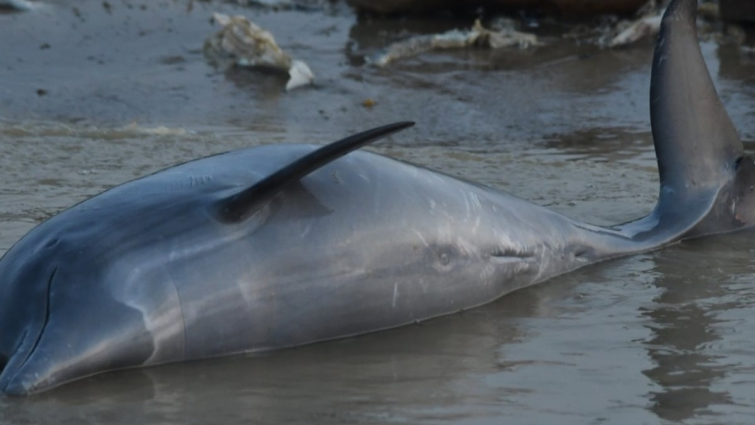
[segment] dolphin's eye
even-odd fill
[[[447,268],[453,266],[454,261],[459,257],[459,252],[457,248],[453,246],[449,245],[443,245],[436,248],[435,254],[437,263],[436,262],[436,267]]]

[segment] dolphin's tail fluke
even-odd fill
[[[664,15],[654,54],[650,95],[651,123],[660,175],[660,192],[658,205],[651,215],[640,221],[623,226],[637,240],[652,239],[657,242],[661,239],[674,240],[728,231],[755,224],[755,165],[750,157],[745,156],[739,136],[716,91],[699,47],[696,28],[697,0],[673,0]]]
[[[678,0],[672,2],[665,13],[657,42],[653,63],[650,96],[651,122],[662,185],[677,190],[684,187],[694,190],[724,183],[731,178],[731,172],[738,158],[742,155],[743,147],[737,132],[721,102],[709,74],[698,44],[696,28],[697,0]]]

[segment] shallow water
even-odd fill
[[[416,119],[417,126],[370,149],[494,186],[585,221],[602,224],[626,221],[648,212],[655,201],[657,177],[650,139],[647,100],[651,43],[615,52],[551,39],[552,45],[532,51],[467,51],[427,54],[381,70],[364,66],[362,56],[403,35],[470,25],[455,21],[359,22],[346,7],[329,4],[313,11],[267,11],[203,2],[172,1],[103,3],[83,0],[73,7],[62,2],[49,2],[31,13],[0,15],[0,254],[42,219],[109,187],[183,161],[236,148],[266,143],[331,141],[355,130],[403,119]],[[0,423],[285,423],[638,424],[748,424],[755,413],[755,275],[753,231],[687,242],[664,250],[600,264],[515,293],[479,309],[387,332],[265,354],[106,374],[25,399],[0,399]],[[207,66],[201,53],[202,41],[215,30],[207,20],[214,10],[245,14],[274,33],[282,46],[310,64],[318,77],[317,86],[285,93],[281,76],[238,70],[222,72]],[[735,48],[706,42],[702,48],[726,105],[745,140],[755,140],[753,61]],[[364,99],[375,99],[375,107],[362,107]]]

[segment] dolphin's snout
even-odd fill
[[[31,294],[23,293],[24,298],[33,299],[37,301],[29,311],[15,311],[16,325],[13,332],[9,332],[7,340],[1,341],[0,348],[0,394],[12,396],[28,395],[48,378],[39,367],[29,367],[30,360],[38,350],[40,342],[49,322],[52,284],[58,268],[54,267],[49,273],[44,280],[34,279],[38,282],[44,282],[43,286]],[[46,358],[44,354],[40,357]]]
[[[45,374],[38,374],[31,371],[22,371],[16,374],[4,383],[0,383],[0,395],[10,397],[19,397],[28,396],[40,390],[40,388],[50,388],[55,385],[51,385]]]
[[[13,396],[27,396],[42,389],[54,387],[57,381],[56,370],[50,360],[54,358],[55,354],[48,351],[41,352],[36,346],[29,355],[25,350],[20,350],[11,357],[4,373],[0,373],[0,395]]]
[[[28,354],[24,343],[16,352],[12,354],[10,358],[4,357],[0,357],[0,394],[8,396],[19,396],[29,394],[29,378],[23,371]]]
[[[4,388],[2,388],[0,392],[4,395],[9,396],[24,396],[30,394],[30,389],[28,383],[17,379],[13,379],[7,383]]]

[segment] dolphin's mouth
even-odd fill
[[[45,309],[43,321],[36,337],[30,347],[28,346],[29,330],[25,331],[18,348],[12,353],[10,359],[0,354],[0,393],[20,395],[28,393],[29,388],[13,388],[18,385],[16,378],[20,370],[30,358],[37,348],[47,327],[50,317],[50,302],[52,283],[58,268],[54,268],[47,282],[45,301]]]
[[[37,348],[47,327],[50,317],[50,299],[51,297],[52,283],[58,268],[54,268],[52,272],[47,283],[46,297],[45,304],[45,314],[43,323],[40,331],[35,342],[24,361],[24,363],[30,358]]]

